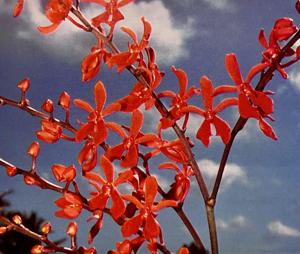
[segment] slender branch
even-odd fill
[[[73,250],[69,248],[59,246],[53,242],[49,240],[46,236],[42,235],[40,235],[34,232],[27,228],[22,225],[18,225],[12,222],[6,218],[4,216],[0,215],[0,223],[5,226],[10,230],[12,230],[24,235],[25,235],[33,239],[35,239],[41,242],[42,242],[48,247],[56,252],[60,252],[68,254],[78,254],[80,253],[76,250]]]
[[[201,253],[206,253],[206,249],[203,243],[200,238],[198,233],[185,213],[182,207],[175,207],[174,209],[183,222],[190,233],[193,239],[195,244],[198,248]]]
[[[25,176],[29,176],[32,178],[37,182],[39,187],[43,189],[48,189],[52,190],[56,192],[62,193],[66,190],[63,187],[56,185],[50,182],[42,177],[38,176],[37,174],[33,174],[29,171],[16,167],[10,163],[5,160],[1,158],[0,159],[0,166],[7,167],[15,167],[16,169],[16,174],[22,175]]]
[[[226,164],[231,150],[231,148],[237,134],[242,130],[246,123],[248,119],[243,118],[239,117],[233,129],[232,129],[230,141],[228,143],[225,147],[222,155],[220,164],[217,175],[212,192],[210,198],[210,199],[215,200],[217,196],[220,185]],[[268,83],[272,78],[273,74],[276,69],[276,67],[281,61],[284,57],[286,53],[300,38],[300,29],[282,49],[278,56],[275,60],[273,64],[261,77],[258,83],[255,88],[255,90],[259,91],[263,91],[266,86]]]
[[[26,112],[35,117],[41,118],[42,119],[49,120],[49,115],[37,110],[34,108],[27,105],[20,104],[20,103],[14,100],[4,97],[0,95],[0,106],[4,106],[7,105],[18,108]],[[77,129],[70,124],[69,122],[65,122],[61,120],[54,118],[51,119],[51,120],[56,123],[63,127],[63,128],[68,130],[71,132],[76,133]]]
[[[212,205],[206,204],[207,219],[209,227],[210,240],[211,246],[211,253],[214,254],[218,254],[218,242],[217,237],[216,222],[214,212],[214,206]]]

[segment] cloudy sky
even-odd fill
[[[300,64],[288,68],[290,79],[284,80],[276,73],[269,88],[276,92],[274,97],[276,122],[272,123],[280,140],[274,142],[262,135],[254,121],[249,121],[244,131],[238,137],[232,151],[224,176],[216,210],[221,253],[228,254],[242,253],[249,254],[280,253],[291,254],[300,252],[300,151]],[[189,84],[198,86],[199,78],[205,74],[216,84],[230,83],[224,67],[224,54],[232,52],[236,53],[240,63],[242,73],[246,74],[250,67],[260,61],[262,49],[257,40],[258,32],[262,26],[267,33],[277,17],[290,16],[300,25],[300,18],[294,9],[294,0],[247,1],[243,0],[136,0],[135,3],[123,9],[126,20],[121,25],[129,26],[140,33],[142,28],[139,16],[145,16],[152,24],[151,45],[155,48],[160,66],[167,73],[161,89],[165,90],[169,87],[177,89],[177,82],[170,69],[171,65],[184,69],[189,77]],[[36,26],[48,24],[38,0],[26,1],[26,7],[22,16],[17,19],[11,18],[13,0],[0,0],[0,55],[0,95],[16,99],[20,96],[15,84],[25,77],[31,78],[31,88],[28,94],[32,106],[38,108],[47,97],[56,100],[61,92],[65,90],[74,98],[82,98],[92,102],[93,81],[86,85],[81,83],[80,62],[95,42],[91,35],[79,32],[67,23],[62,25],[54,34],[43,36],[36,30]],[[2,107],[0,111],[0,156],[18,166],[29,167],[30,161],[26,154],[27,147],[35,138],[33,130],[39,130],[39,121],[24,113],[12,108]],[[0,192],[13,188],[15,193],[11,198],[13,208],[29,212],[33,210],[38,211],[42,217],[50,219],[56,232],[63,231],[67,222],[54,218],[53,213],[57,210],[52,201],[58,198],[57,194],[25,186],[20,178],[8,179],[2,169],[0,175]],[[75,146],[64,142],[59,142],[53,146],[43,144],[38,166],[40,174],[51,179],[50,168],[54,163],[74,163],[80,145]],[[212,145],[207,150],[196,140],[195,154],[210,188],[215,175],[223,147],[217,139],[213,139]],[[164,229],[167,245],[175,251],[184,242],[188,243],[192,240],[183,226],[172,211],[165,211],[158,217]],[[96,77],[106,84],[111,101],[125,95],[135,81],[127,72],[120,76],[115,71],[105,69]],[[185,209],[198,230],[208,246],[207,230],[204,211],[200,201],[196,184],[192,184],[191,191],[185,205]],[[120,240],[120,232],[108,219],[104,224],[105,230],[97,238],[95,244],[101,253],[114,246],[115,241]],[[146,113],[144,130],[153,130],[153,119],[159,119],[154,110]],[[83,213],[81,222],[80,242],[85,243],[87,228],[85,221],[89,214]],[[165,187],[170,183],[171,174],[158,172],[154,167],[154,172]],[[192,130],[198,128],[200,121],[192,117],[187,135],[192,135]],[[100,11],[95,5],[84,10],[87,16],[93,16]],[[123,35],[116,34],[116,43],[122,48],[127,43]],[[229,111],[225,116],[232,124],[236,118],[236,111]],[[81,185],[88,191],[82,180]]]

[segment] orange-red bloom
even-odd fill
[[[46,6],[45,12],[46,16],[52,24],[50,26],[44,27],[38,27],[38,30],[42,33],[47,34],[52,32],[57,29],[57,28],[61,22],[67,18],[72,6],[73,2],[72,0],[49,0]]]
[[[95,77],[98,73],[100,69],[102,60],[105,56],[106,52],[104,48],[103,47],[102,42],[99,42],[99,48],[93,48],[91,52],[84,58],[81,65],[82,77],[82,81],[86,82],[89,81]]]
[[[63,195],[64,196],[54,202],[59,207],[63,209],[58,211],[54,214],[58,217],[69,219],[73,219],[79,216],[83,207],[83,203],[80,197],[74,194],[65,192]]]
[[[43,141],[49,143],[53,143],[57,141],[61,138],[62,134],[62,127],[57,123],[50,120],[41,120],[41,130],[40,130],[36,132],[37,138],[38,138]]]
[[[237,105],[239,101],[235,98],[227,98],[223,100],[215,107],[213,107],[214,99],[214,88],[210,80],[206,76],[202,76],[200,83],[204,107],[204,110],[201,109],[195,106],[188,106],[182,109],[183,112],[190,112],[198,114],[205,118],[197,132],[196,137],[206,146],[208,146],[212,135],[211,129],[211,125],[215,125],[214,126],[216,130],[216,135],[221,137],[224,144],[228,143],[230,139],[230,126],[224,120],[217,116],[217,114],[226,108],[230,106]]]
[[[122,72],[125,68],[133,64],[137,61],[139,60],[139,56],[142,59],[142,56],[140,56],[142,54],[142,50],[146,48],[148,45],[148,41],[152,30],[151,25],[148,21],[146,21],[144,17],[142,17],[142,21],[144,26],[144,32],[142,38],[140,42],[138,42],[137,36],[134,31],[127,27],[122,27],[121,29],[130,36],[133,41],[133,43],[128,45],[128,51],[122,52],[118,54],[116,54],[112,56],[107,60],[107,65],[112,68],[115,64],[117,67],[118,72]]]
[[[106,178],[106,180],[99,175],[92,172],[86,172],[85,177],[89,179],[92,184],[96,187],[98,191],[89,201],[89,205],[90,209],[94,210],[98,209],[102,210],[105,208],[109,198],[111,198],[112,202],[112,206],[110,210],[112,216],[115,219],[119,218],[125,211],[125,204],[120,195],[116,187],[121,184],[129,180],[132,176],[132,171],[128,170],[121,172],[115,180],[114,177],[114,168],[112,164],[108,158],[103,155],[100,158],[100,164],[104,174]],[[101,186],[100,188],[99,183]]]
[[[251,68],[245,80],[243,80],[240,71],[239,65],[237,60],[235,54],[227,54],[225,57],[225,65],[228,73],[230,77],[236,85],[236,90],[239,94],[239,111],[241,116],[245,118],[253,117],[258,119],[260,115],[260,110],[266,115],[273,113],[274,110],[273,105],[273,101],[266,94],[266,93],[254,90],[249,83],[254,75],[262,71],[266,66],[266,64],[261,63]]]
[[[269,42],[267,42],[263,29],[262,28],[259,34],[259,41],[265,50],[262,54],[263,58],[262,62],[266,62],[270,66],[272,66],[279,55],[281,51],[279,42],[287,39],[295,33],[298,29],[294,24],[292,19],[288,18],[281,18],[276,21],[272,30],[269,37]],[[287,78],[288,76],[286,72],[280,64],[276,62],[276,68],[283,78]],[[291,49],[285,52],[285,56],[291,56],[295,54],[294,50]]]
[[[254,90],[251,86],[250,82],[255,75],[265,69],[268,63],[261,63],[256,65],[251,68],[245,80],[241,76],[239,65],[237,60],[235,54],[227,54],[225,57],[225,65],[228,73],[230,77],[236,85],[235,87],[226,85],[220,86],[215,89],[214,94],[215,95],[226,92],[238,92],[238,102],[239,112],[242,117],[247,118],[256,118],[259,122],[259,126],[265,135],[270,137],[273,139],[277,139],[276,135],[272,128],[263,118],[266,117],[272,119],[269,115],[274,112],[274,108],[272,99],[268,95],[269,92],[265,92]]]
[[[113,103],[104,109],[104,105],[106,100],[106,91],[103,83],[100,81],[95,84],[94,90],[94,96],[96,105],[95,110],[91,105],[85,101],[80,99],[75,99],[74,104],[88,113],[88,122],[82,125],[80,129],[76,132],[76,141],[80,142],[89,135],[92,139],[93,137],[93,142],[96,146],[102,143],[106,138],[108,134],[108,129],[112,124],[108,122],[108,123],[104,121],[104,117],[109,115],[119,110],[121,105],[117,103]]]
[[[173,65],[171,69],[174,72],[178,79],[179,93],[177,94],[170,90],[164,91],[158,94],[158,97],[169,97],[172,99],[171,102],[171,108],[169,111],[171,115],[171,119],[164,117],[160,120],[162,130],[163,129],[167,128],[173,125],[176,120],[180,119],[182,115],[186,114],[188,112],[182,113],[182,109],[188,105],[187,100],[189,99],[195,94],[196,90],[194,86],[187,90],[188,80],[188,78],[186,74],[183,70],[179,69],[176,69]]]
[[[143,115],[139,110],[135,110],[132,114],[131,126],[129,130],[129,135],[126,135],[124,131],[120,130],[119,132],[123,138],[123,142],[107,150],[106,154],[109,158],[113,159],[117,158],[118,160],[122,158],[121,162],[121,166],[125,168],[130,168],[136,166],[138,162],[138,155],[139,151],[138,146],[140,144],[148,146],[154,145],[156,144],[152,144],[154,138],[158,138],[153,134],[147,134],[145,135],[140,132],[142,126],[143,120]],[[125,155],[123,155],[124,153],[125,151]]]
[[[159,169],[170,169],[175,171],[176,172],[175,179],[174,177],[175,182],[171,184],[170,189],[167,194],[167,198],[182,202],[183,202],[189,191],[190,185],[190,177],[194,175],[194,173],[192,169],[185,164],[183,166],[182,170],[175,164],[170,162],[166,162],[159,165]]]
[[[128,4],[134,0],[80,0],[83,2],[93,2],[98,4],[104,7],[105,11],[92,19],[92,24],[97,27],[101,25],[103,23],[105,23],[110,26],[110,37],[112,34],[116,23],[124,18],[123,14],[120,12],[119,8],[120,8]]]
[[[152,176],[148,176],[145,181],[145,187],[144,191],[145,195],[145,202],[139,200],[135,197],[130,195],[123,195],[123,198],[128,201],[133,203],[137,208],[139,210],[139,214],[129,219],[122,225],[121,229],[123,237],[128,237],[134,234],[138,231],[141,226],[145,237],[147,239],[157,238],[161,233],[159,222],[155,219],[156,215],[157,217],[156,212],[164,208],[169,207],[173,207],[177,206],[177,202],[173,200],[162,200],[156,204],[154,204],[155,199],[158,190],[158,186],[156,178]]]
[[[73,181],[76,175],[76,169],[74,165],[66,166],[65,166],[61,164],[54,164],[51,169],[52,169],[52,172],[57,181],[62,182],[69,182]]]

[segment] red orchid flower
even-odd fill
[[[115,126],[115,123],[107,122],[104,121],[104,117],[116,112],[120,109],[120,105],[117,103],[113,103],[106,107],[105,109],[103,108],[106,100],[106,91],[103,83],[100,81],[95,84],[94,90],[94,97],[96,105],[95,110],[91,105],[85,101],[80,99],[75,99],[74,104],[88,113],[88,122],[83,124],[77,132],[75,138],[79,142],[89,136],[93,139],[93,142],[96,146],[102,143],[106,138],[108,134],[108,128],[113,128],[112,125]]]
[[[161,122],[161,128],[165,129],[173,125],[176,120],[180,119],[182,115],[183,115],[181,110],[188,105],[187,100],[195,94],[196,90],[197,89],[193,86],[188,90],[187,91],[188,79],[186,73],[182,70],[181,69],[177,69],[173,66],[172,65],[171,69],[175,74],[177,76],[179,89],[179,93],[177,94],[174,92],[169,90],[165,91],[162,92],[158,94],[158,97],[169,97],[172,99],[171,104],[171,108],[169,111],[172,117],[172,120],[168,119],[169,118],[164,117],[160,120]],[[187,118],[186,117],[185,123],[187,123],[188,119],[188,114],[185,114]]]
[[[70,182],[74,180],[76,176],[76,169],[74,165],[66,166],[65,166],[61,164],[55,164],[51,167],[52,171],[52,172],[57,181],[62,182]]]
[[[178,201],[182,203],[183,203],[189,191],[190,185],[190,177],[194,175],[193,171],[188,165],[184,164],[182,169],[181,169],[175,164],[170,162],[166,162],[159,165],[159,169],[167,169],[174,170],[176,173],[175,178],[175,182],[171,184],[170,189],[167,194],[167,198],[170,199]]]
[[[116,250],[112,250],[108,253],[113,254],[131,254],[133,250],[133,253],[137,253],[138,250],[145,240],[143,236],[138,236],[138,237],[131,239],[125,239],[124,241],[116,243]]]
[[[145,181],[145,187],[144,191],[145,195],[145,202],[139,200],[135,197],[131,195],[123,195],[123,199],[124,199],[135,204],[138,210],[139,210],[139,214],[129,219],[122,225],[121,229],[123,237],[128,237],[138,232],[139,228],[143,227],[143,232],[146,240],[147,239],[157,238],[161,233],[160,225],[155,218],[157,216],[156,212],[164,208],[169,207],[173,207],[177,206],[177,202],[173,200],[162,200],[154,205],[155,198],[158,190],[158,186],[156,178],[152,176],[148,176]]]
[[[272,128],[263,118],[266,117],[272,119],[269,115],[274,112],[274,108],[272,99],[268,96],[268,92],[257,91],[252,88],[250,82],[255,75],[260,72],[266,67],[267,63],[261,63],[256,65],[251,68],[245,80],[243,80],[240,71],[239,65],[236,58],[235,54],[227,54],[225,57],[225,65],[228,73],[230,77],[236,85],[235,87],[231,86],[223,85],[215,89],[214,94],[215,96],[221,93],[230,92],[238,92],[238,102],[239,112],[242,118],[254,118],[259,120],[259,126],[265,135],[270,137],[276,140],[277,138]]]
[[[111,159],[121,159],[120,165],[125,168],[130,168],[136,166],[138,162],[138,157],[139,151],[138,146],[139,144],[149,146],[155,146],[152,141],[156,138],[155,134],[147,134],[145,135],[140,132],[143,122],[143,114],[139,110],[135,110],[132,114],[131,126],[129,130],[129,135],[126,135],[124,131],[120,132],[122,139],[123,137],[123,142],[113,147],[109,148],[106,152],[106,156]],[[124,152],[126,152],[124,156]]]
[[[143,69],[141,70],[145,70],[145,75],[144,76],[148,82],[153,91],[155,89],[160,85],[161,81],[165,74],[161,71],[156,63],[156,57],[154,49],[151,47],[146,47],[145,50],[147,55],[148,61],[147,65],[143,62],[141,62],[141,66],[138,67]]]
[[[66,17],[67,18],[72,6],[73,2],[73,0],[49,0],[46,6],[45,12],[47,17],[52,24],[50,26],[42,27],[38,27],[38,29],[41,33],[46,34],[50,33],[56,30],[62,21],[64,21]]]
[[[92,2],[100,5],[105,8],[105,11],[92,19],[92,24],[97,27],[98,27],[103,23],[104,23],[110,26],[110,30],[109,37],[113,34],[114,28],[117,22],[124,19],[124,15],[120,12],[119,8],[120,8],[134,1],[135,0],[81,0],[81,2]]]
[[[281,18],[276,21],[272,30],[269,37],[269,42],[267,42],[263,29],[261,29],[259,34],[259,38],[258,38],[260,43],[265,49],[265,50],[262,54],[263,58],[262,62],[266,62],[269,66],[273,66],[274,62],[278,56],[280,54],[281,50],[279,42],[287,39],[295,33],[298,29],[294,24],[292,19],[288,18]],[[283,68],[279,63],[276,63],[276,68],[282,76],[285,80],[288,76],[284,69]],[[289,57],[295,54],[295,50],[291,49],[285,53],[285,56]]]
[[[25,0],[18,0],[14,8],[13,13],[13,17],[18,17],[21,13],[23,9]]]
[[[292,36],[298,29],[296,25],[294,24],[293,19],[285,17],[277,19],[273,27],[272,32],[274,33],[274,37],[279,41],[286,40]]]
[[[268,96],[266,92],[257,91],[252,88],[250,82],[255,75],[260,72],[266,67],[267,63],[261,63],[256,65],[251,68],[245,80],[243,80],[240,71],[239,65],[237,60],[235,54],[227,54],[225,57],[225,66],[230,77],[234,82],[237,86],[231,86],[223,85],[216,88],[214,92],[215,96],[221,93],[230,92],[238,92],[239,105],[239,112],[242,117],[247,118],[254,118],[258,119],[262,113],[264,116],[270,114],[274,111],[272,99]]]
[[[53,121],[49,120],[41,120],[41,130],[40,130],[36,132],[37,138],[45,142],[49,143],[53,143],[58,141],[63,135],[62,131],[62,127],[57,123]]]
[[[196,136],[204,145],[208,147],[212,134],[211,129],[211,125],[215,126],[217,136],[220,136],[224,144],[226,144],[229,142],[231,134],[230,133],[230,126],[221,118],[216,115],[229,106],[233,106],[238,104],[238,100],[235,98],[228,98],[224,99],[215,107],[213,107],[214,99],[214,92],[215,90],[211,82],[206,76],[202,76],[200,82],[201,89],[204,107],[204,110],[201,109],[195,106],[188,106],[182,109],[183,112],[190,112],[198,114],[205,118],[197,132]]]
[[[90,53],[84,58],[81,65],[82,77],[82,81],[86,82],[89,81],[95,77],[98,73],[100,69],[102,60],[103,58],[105,62],[105,58],[107,53],[104,47],[104,45],[103,41],[99,40],[98,39],[98,44],[97,46],[92,48]]]
[[[148,160],[153,157],[156,156],[161,153],[165,155],[168,158],[173,161],[183,163],[188,161],[188,157],[185,151],[185,148],[181,141],[182,140],[177,139],[173,140],[166,140],[159,138],[161,137],[156,137],[152,139],[155,146],[155,149],[148,153],[143,157]]]
[[[94,168],[96,167],[97,161],[97,147],[92,140],[87,140],[78,155],[77,159],[79,164],[82,168],[83,172],[90,171]]]
[[[59,207],[63,209],[58,211],[54,214],[58,217],[69,219],[73,219],[79,216],[83,207],[83,203],[80,197],[74,194],[65,192],[63,195],[64,196],[54,202]]]
[[[102,210],[105,208],[110,197],[112,201],[112,206],[110,210],[112,217],[115,219],[119,218],[125,211],[125,204],[120,195],[117,189],[117,186],[129,180],[132,176],[132,170],[126,170],[120,173],[116,179],[114,179],[114,168],[111,162],[105,155],[100,157],[100,164],[104,174],[106,178],[106,180],[99,175],[92,172],[87,172],[84,176],[89,179],[91,184],[98,190],[98,193],[93,196],[89,201],[89,207],[93,210],[99,209]],[[99,183],[101,186],[100,188]]]
[[[93,51],[84,58],[81,65],[82,77],[82,81],[86,82],[91,80],[92,79],[97,75],[100,69],[101,65],[101,61],[105,54],[103,49],[97,49]]]
[[[136,84],[128,95],[118,100],[121,105],[121,111],[127,112],[131,112],[139,108],[143,104],[145,104],[145,110],[151,109],[155,103],[155,99],[153,95],[154,90],[160,85],[164,73],[159,70],[157,65],[155,62],[155,52],[151,47],[147,47],[145,50],[147,54],[148,58],[148,64],[146,65],[144,61],[140,61],[140,65],[137,70],[141,73],[149,85],[147,87],[139,82]]]
[[[142,59],[142,50],[144,50],[148,45],[148,41],[152,30],[151,25],[148,21],[146,21],[144,17],[142,17],[142,21],[144,26],[144,32],[142,38],[140,42],[138,42],[137,36],[133,30],[127,27],[122,27],[121,30],[126,33],[132,38],[133,42],[133,43],[128,45],[128,51],[123,52],[114,55],[109,58],[108,59],[106,63],[110,68],[114,66],[115,65],[117,66],[117,70],[118,72],[122,72],[125,68],[133,64],[137,61],[138,61],[140,56]]]

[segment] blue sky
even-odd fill
[[[238,136],[231,153],[216,208],[221,253],[229,254],[242,253],[248,254],[281,253],[291,254],[300,252],[300,158],[299,154],[300,136],[300,64],[288,68],[290,80],[283,80],[277,73],[268,88],[276,92],[274,97],[276,121],[272,124],[278,136],[279,141],[273,141],[265,137],[258,129],[256,122],[249,121],[244,131]],[[231,82],[224,69],[224,54],[232,52],[236,53],[240,63],[242,73],[246,74],[250,67],[260,61],[262,49],[256,40],[261,26],[268,33],[276,18],[287,16],[292,17],[296,24],[300,25],[300,19],[295,10],[293,0],[246,1],[222,0],[148,0],[138,2],[123,9],[127,20],[123,23],[141,32],[142,25],[138,17],[143,15],[152,23],[153,29],[151,44],[156,50],[160,66],[166,73],[166,77],[161,87],[162,91],[170,87],[177,90],[177,82],[170,68],[170,64],[185,70],[189,77],[189,84],[198,86],[199,78],[205,74],[217,85]],[[92,94],[94,81],[101,79],[106,84],[110,102],[124,95],[134,83],[134,79],[127,73],[119,75],[113,70],[103,69],[93,82],[84,86],[81,81],[80,64],[82,59],[88,52],[94,41],[91,35],[78,32],[67,24],[63,24],[53,35],[41,36],[34,27],[48,24],[40,7],[39,0],[27,1],[23,15],[17,19],[10,17],[13,1],[0,0],[0,46],[1,56],[0,61],[1,95],[17,99],[19,95],[16,85],[18,81],[26,77],[31,78],[31,87],[28,95],[32,106],[39,108],[45,99],[50,98],[55,101],[64,89],[74,98],[83,98],[93,103]],[[0,112],[0,156],[18,166],[30,165],[30,161],[26,153],[27,148],[35,138],[34,131],[39,129],[39,120],[13,108],[1,107]],[[16,191],[12,198],[12,207],[24,211],[36,210],[42,216],[52,222],[57,235],[65,230],[66,222],[53,216],[57,208],[52,202],[59,196],[49,191],[39,191],[35,188],[24,186],[21,178],[7,179],[4,170],[0,170],[0,192],[12,188]],[[53,145],[43,144],[38,162],[38,171],[44,176],[52,179],[50,168],[54,163],[74,164],[80,146],[62,142]],[[158,218],[165,230],[166,244],[175,251],[183,242],[189,243],[191,239],[173,211],[164,211]],[[199,163],[208,182],[212,181],[224,146],[217,139],[213,139],[212,145],[206,150],[198,141],[195,150]],[[191,191],[184,207],[208,246],[207,229],[204,212],[196,185],[192,184]],[[118,228],[113,225],[109,219],[104,224],[105,230],[95,239],[95,245],[101,253],[114,246],[114,242],[121,240]],[[84,212],[79,222],[81,226],[80,242],[85,243],[87,228],[85,221],[89,214]],[[146,112],[144,130],[153,130],[152,119],[159,119],[155,112]],[[155,168],[153,171],[165,186],[170,182],[171,174],[161,173]],[[122,49],[126,46],[126,38],[118,33],[115,40]],[[233,124],[236,115],[234,109],[223,116]],[[85,10],[87,16],[95,14],[100,10],[90,7]],[[189,132],[199,126],[199,120],[193,118]],[[89,190],[84,181],[79,182],[85,192]],[[74,123],[79,112],[75,110]]]

